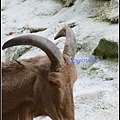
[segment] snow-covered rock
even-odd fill
[[[100,39],[100,40],[98,45],[93,52],[94,55],[102,57],[103,59],[112,58],[110,59],[117,58],[118,58],[118,41],[110,40],[108,40],[104,38]]]

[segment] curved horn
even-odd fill
[[[60,37],[66,37],[66,40],[64,48],[63,54],[67,54],[69,56],[73,58],[75,57],[76,49],[76,39],[74,34],[71,28],[69,27],[65,27],[61,29],[57,34],[54,39],[56,39]]]
[[[31,45],[39,48],[43,50],[48,56],[50,60],[52,65],[55,65],[53,66],[60,64],[58,65],[63,65],[64,63],[64,61],[60,51],[56,45],[49,40],[43,37],[35,35],[21,35],[23,36],[19,36],[11,39],[5,43],[4,44],[2,48],[3,49],[14,46],[21,45]]]

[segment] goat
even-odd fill
[[[48,116],[53,120],[74,120],[74,108],[73,91],[73,87],[74,83],[77,79],[77,71],[75,63],[70,64],[67,62],[71,59],[74,59],[76,51],[76,39],[74,34],[71,28],[66,26],[61,29],[57,34],[55,38],[56,40],[60,37],[66,37],[66,39],[63,53],[62,55],[59,49],[54,43],[47,39],[41,36],[31,34],[29,35],[24,35],[18,36],[9,40],[5,43],[4,44],[2,48],[3,49],[14,46],[21,45],[31,45],[39,48],[43,50],[47,55],[45,56],[40,56],[34,57],[27,59],[11,61],[2,63],[2,116],[3,120],[31,120],[36,117],[41,116]]]

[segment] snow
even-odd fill
[[[74,6],[70,7],[64,7],[59,3],[52,0],[6,0],[4,1],[2,0],[2,45],[8,39],[18,35],[24,34],[28,34],[30,32],[29,28],[48,28],[43,31],[39,31],[35,33],[30,34],[37,34],[45,37],[49,39],[57,45],[62,52],[64,46],[65,38],[61,38],[58,40],[54,41],[54,38],[57,32],[64,26],[73,24],[76,26],[72,28],[75,34],[77,41],[78,45],[82,46],[82,48],[76,55],[76,59],[82,58],[89,58],[97,45],[101,37],[103,37],[111,40],[118,41],[118,24],[111,24],[108,22],[100,22],[96,20],[91,18],[92,15],[96,14],[96,9],[90,8],[95,0],[90,1],[88,0],[77,0]],[[74,85],[74,91],[75,113],[75,119],[78,120],[117,120],[119,115],[118,112],[118,98],[119,94],[118,81],[118,63],[115,61],[104,60],[98,59],[98,63],[83,63],[77,64],[78,74],[78,79]],[[44,52],[40,52],[38,48],[31,48],[30,51],[22,55],[19,59],[27,58],[35,56],[39,54],[44,54]],[[39,118],[34,118],[34,120],[52,120],[48,117],[37,117]],[[2,61],[5,61],[5,53],[6,52],[2,51]],[[117,15],[116,10],[112,10],[112,16]],[[14,51],[13,56],[16,54]],[[18,51],[21,47],[19,48],[17,47]]]

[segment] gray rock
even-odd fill
[[[77,0],[54,0],[60,2],[61,3],[65,6],[68,7],[74,5],[74,2]]]
[[[103,58],[103,59],[110,58],[118,58],[118,43],[117,42],[108,40],[104,38],[100,39],[100,40],[98,45],[93,52],[93,55],[99,56]]]
[[[118,1],[114,0],[91,0],[90,3],[89,12],[88,12],[90,16],[91,17],[95,19],[96,20],[101,20],[99,21],[114,23],[118,23],[118,15],[119,17],[118,10]]]

